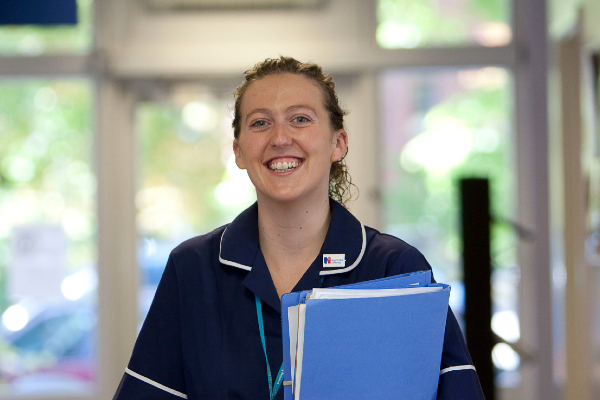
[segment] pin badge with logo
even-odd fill
[[[324,254],[323,257],[323,267],[326,268],[334,268],[345,267],[345,254]]]

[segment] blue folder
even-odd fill
[[[300,399],[320,400],[351,399],[391,399],[432,400],[436,399],[450,286],[442,284],[431,284],[430,270],[337,287],[345,289],[384,289],[432,286],[440,287],[439,291],[401,296],[366,298],[340,299],[305,299],[310,291],[285,294],[282,298],[282,325],[284,372],[284,382],[292,381],[289,328],[288,307],[306,303]],[[284,400],[293,400],[294,396],[291,384],[284,386]]]

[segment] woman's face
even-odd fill
[[[240,109],[240,133],[233,145],[238,167],[247,170],[250,178],[257,190],[257,197],[286,202],[302,199],[322,200],[329,193],[329,174],[331,163],[340,159],[345,155],[347,147],[347,133],[342,129],[334,131],[330,124],[328,112],[325,108],[322,92],[315,82],[301,75],[286,73],[268,76],[252,83],[243,96]]]

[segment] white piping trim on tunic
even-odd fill
[[[450,367],[443,369],[440,371],[440,375],[444,374],[448,372],[456,371],[461,370],[476,370],[474,366],[472,365],[462,365],[460,366],[456,366]]]
[[[132,371],[128,368],[126,368],[125,371],[128,374],[142,381],[158,388],[176,396],[180,397],[184,399],[187,399],[187,395],[185,394],[169,388],[152,380]]]
[[[251,267],[238,263],[232,261],[226,260],[221,257],[221,252],[222,240],[224,235],[227,228],[225,228],[221,237],[220,242],[219,257],[219,261],[223,264],[232,266],[243,269],[249,271],[251,271]]]
[[[320,275],[328,275],[342,273],[349,271],[355,268],[359,264],[363,257],[366,249],[366,232],[363,224],[361,222],[362,240],[362,244],[361,251],[358,257],[354,263],[348,267],[340,269],[332,270],[324,270],[320,272]]]
[[[366,232],[363,224],[361,222],[362,244],[360,254],[353,264],[348,267],[339,269],[331,270],[325,270],[320,272],[320,275],[328,275],[342,273],[349,271],[353,269],[359,264],[363,257],[366,249]],[[222,234],[220,241],[219,257],[219,261],[223,264],[239,268],[244,270],[251,271],[251,267],[242,264],[227,260],[223,259],[221,256],[222,240],[227,228],[226,227]]]

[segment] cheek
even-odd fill
[[[238,139],[235,139],[233,148],[235,157],[235,161],[237,166],[242,169],[246,169],[245,160],[245,156],[247,152],[244,142]]]
[[[238,149],[236,153],[237,158],[240,158],[242,162],[248,164],[262,158],[261,145],[257,140],[249,140],[248,137],[244,137],[244,140],[239,141]]]

